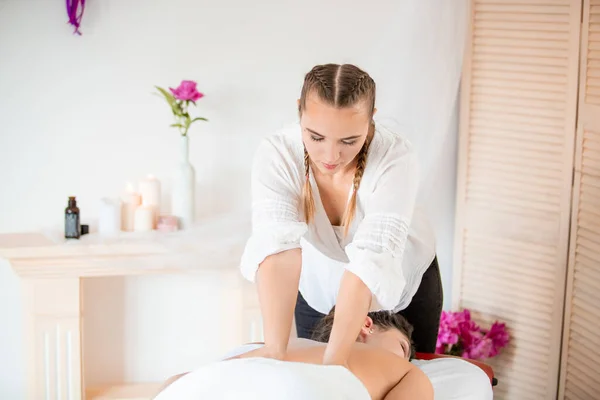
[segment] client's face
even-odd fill
[[[371,319],[368,317],[358,337],[358,341],[382,348],[394,353],[399,356],[405,359],[410,359],[410,341],[407,336],[395,328],[382,329],[372,323]]]
[[[373,333],[368,335],[365,342],[375,346],[381,347],[396,354],[405,359],[410,359],[410,347],[408,338],[397,329],[393,328],[383,331],[376,326]]]

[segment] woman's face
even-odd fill
[[[341,171],[345,171],[350,166],[361,149],[367,137],[372,117],[365,102],[360,102],[355,106],[344,108],[336,108],[321,101],[317,95],[309,94],[300,120],[304,145],[314,165],[322,174],[331,175]]]

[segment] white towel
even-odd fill
[[[365,386],[351,373],[343,367],[284,362],[259,358],[248,358],[208,364],[181,378],[159,395],[155,400],[244,399],[252,400],[256,399],[299,400],[309,399],[322,400],[328,399],[337,400],[370,400]],[[452,358],[442,358],[431,360],[412,360],[413,364],[421,369],[429,378],[434,388],[434,400],[493,400],[493,392],[488,376],[478,367],[463,360]],[[234,349],[222,357],[226,359],[259,348],[263,344],[247,344]]]
[[[244,358],[212,363],[195,370],[176,381],[157,396],[155,400],[199,400],[203,399],[244,400],[370,400],[369,393],[363,384],[346,368],[339,366],[326,366],[294,362],[285,362],[263,358]]]

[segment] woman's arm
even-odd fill
[[[434,400],[434,394],[433,387],[429,379],[425,374],[425,373],[418,368],[413,366],[388,393],[384,398],[384,400],[402,400],[406,399],[425,400]]]
[[[336,303],[336,310],[331,335],[324,354],[323,364],[329,364],[346,365],[353,343],[355,343],[361,328],[365,320],[371,304],[372,295],[369,289],[356,275],[351,272],[346,270],[343,275]]]
[[[281,137],[274,137],[263,142],[257,151],[253,164],[251,177],[252,197],[252,233],[245,247],[240,266],[242,275],[251,282],[256,282],[262,317],[266,350],[271,352],[273,358],[280,358],[284,356],[288,344],[298,291],[301,266],[301,238],[307,231],[307,225],[299,214],[299,203],[301,196],[301,172],[296,164],[287,144]]]
[[[258,294],[263,323],[266,356],[278,359],[283,359],[286,352],[292,326],[294,308],[296,303],[301,269],[301,249],[292,249],[267,257],[259,266],[256,277]]]
[[[387,153],[378,168],[383,172],[376,179],[373,191],[365,200],[364,205],[365,216],[359,224],[352,241],[344,248],[349,259],[340,287],[336,303],[336,314],[324,363],[344,364],[352,341],[356,340],[367,313],[372,307],[371,300],[376,300],[377,309],[391,310],[398,305],[407,283],[402,267],[407,240],[417,193],[418,181],[415,171],[416,161],[413,153],[400,142]]]

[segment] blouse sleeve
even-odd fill
[[[300,189],[298,174],[298,168],[294,163],[287,148],[275,139],[270,139],[264,141],[259,147],[253,161],[251,176],[252,229],[251,235],[246,244],[241,260],[240,270],[242,274],[247,280],[254,282],[257,269],[266,257],[288,250],[300,247],[300,240],[307,230],[307,224],[300,219],[299,211]]]
[[[352,241],[346,248],[349,261],[345,268],[358,276],[371,291],[379,309],[391,310],[398,305],[407,282],[402,269],[402,265],[418,187],[417,164],[415,154],[402,145],[402,150],[390,149],[392,153],[385,156],[387,161],[382,162],[373,191],[368,197],[364,206],[365,216],[359,225]]]

